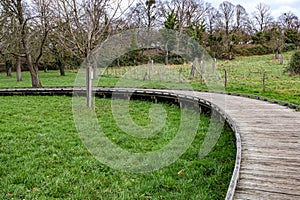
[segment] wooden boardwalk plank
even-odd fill
[[[277,192],[272,192],[257,190],[255,190],[248,188],[242,191],[236,191],[235,198],[237,200],[263,200],[267,199],[282,200],[299,199],[300,197],[296,195],[285,194]]]
[[[220,105],[225,111],[236,123],[240,131],[242,146],[242,159],[240,169],[240,174],[239,179],[235,193],[234,199],[300,199],[300,113],[288,108],[281,106],[251,99],[247,99],[240,97],[226,96],[226,106],[222,102]],[[224,98],[217,94],[195,94],[202,98],[208,99],[217,104]]]

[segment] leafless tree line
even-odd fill
[[[128,29],[137,28],[157,29],[166,27],[166,20],[173,20],[173,29],[180,32],[187,32],[203,45],[210,46],[212,51],[220,49],[231,56],[233,46],[238,43],[249,43],[256,34],[276,29],[274,36],[273,47],[277,51],[282,43],[282,30],[291,30],[296,31],[299,37],[300,22],[298,17],[290,12],[283,13],[278,19],[274,19],[269,6],[261,3],[256,6],[256,12],[248,13],[242,5],[235,5],[225,0],[218,8],[214,8],[211,4],[201,0],[173,0],[169,1],[157,0],[141,0],[137,1],[107,0],[1,0],[0,5],[0,52],[2,56],[1,61],[12,60],[16,67],[18,81],[22,81],[21,72],[21,64],[25,61],[31,75],[33,87],[42,87],[38,71],[39,66],[43,61],[54,60],[59,66],[63,76],[66,57],[78,61],[88,56],[97,45],[112,35]]]

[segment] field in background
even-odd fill
[[[246,57],[239,57],[231,61],[217,60],[217,67],[220,77],[220,82],[225,84],[225,69],[227,74],[227,82],[226,91],[253,94],[281,100],[300,105],[300,76],[290,76],[285,72],[285,68],[289,62],[292,52],[284,53],[284,64],[280,65],[278,60],[274,60],[274,55],[270,55]],[[99,70],[98,73],[101,74],[99,81],[94,83],[100,86],[116,86],[122,77],[122,82],[120,86],[158,87],[159,88],[187,88],[191,86],[195,89],[210,89],[205,85],[201,85],[199,69],[197,70],[194,78],[190,78],[191,64],[172,66],[167,66],[149,64],[148,66],[111,68]],[[76,75],[76,71],[67,71],[65,77],[60,77],[58,71],[50,71],[46,73],[40,72],[41,81],[44,87],[61,86],[73,86]],[[23,72],[23,82],[17,84],[13,73],[13,77],[6,77],[4,73],[0,74],[0,88],[15,87],[31,87],[29,72]],[[263,78],[265,72],[265,89],[263,86]]]

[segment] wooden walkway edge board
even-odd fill
[[[225,118],[235,133],[237,150],[235,167],[233,173],[226,197],[227,200],[237,199],[300,199],[300,113],[292,109],[280,105],[248,98],[223,94],[180,90],[166,90],[146,89],[124,88],[94,88],[93,92],[109,92],[132,93],[133,91],[140,94],[154,95],[162,97],[181,98],[188,100],[194,100],[198,99],[204,105],[210,107],[218,112],[221,116]],[[76,91],[84,93],[84,88],[43,88],[39,89],[25,88],[20,89],[0,89],[0,95],[31,94],[56,94],[60,95],[64,93],[70,95]]]

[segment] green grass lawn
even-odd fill
[[[139,174],[128,173],[114,170],[102,164],[93,157],[80,140],[75,128],[72,111],[72,99],[68,97],[24,96],[0,97],[0,164],[0,199],[7,199],[224,199],[232,173],[235,160],[235,139],[231,130],[225,129],[213,151],[205,158],[199,160],[198,153],[209,124],[209,116],[201,115],[201,119],[196,137],[189,149],[176,162],[165,168],[151,173]],[[162,104],[167,113],[168,121],[159,138],[155,137],[146,141],[140,139],[134,140],[119,129],[114,122],[111,110],[111,99],[97,99],[95,103],[98,119],[108,137],[117,144],[131,151],[150,151],[166,144],[176,133],[180,120],[180,111],[179,107]],[[149,122],[148,113],[151,103],[138,101],[132,101],[130,105],[132,118],[137,124],[145,125]],[[55,72],[51,72],[46,75],[56,77]]]
[[[226,69],[228,73],[228,84],[227,91],[240,92],[240,93],[255,94],[267,97],[285,101],[296,104],[300,105],[300,76],[288,76],[290,75],[284,71],[289,62],[292,52],[284,53],[285,60],[284,65],[280,65],[278,60],[274,60],[274,55],[257,56],[247,57],[239,57],[234,60],[229,62],[225,61],[221,61],[218,65],[219,65],[219,70],[222,71]],[[266,89],[264,93],[263,91],[262,81],[264,71],[266,74]]]
[[[44,87],[66,86],[72,86],[74,85],[74,81],[76,77],[76,71],[70,71],[72,70],[66,72],[66,76],[60,76],[59,71],[49,71],[46,73],[42,71],[39,72],[40,79]],[[0,88],[8,88],[27,87],[31,87],[31,78],[29,72],[22,72],[22,77],[23,81],[21,82],[17,82],[16,79],[16,73],[13,73],[11,77],[7,77],[5,73],[0,73]]]

